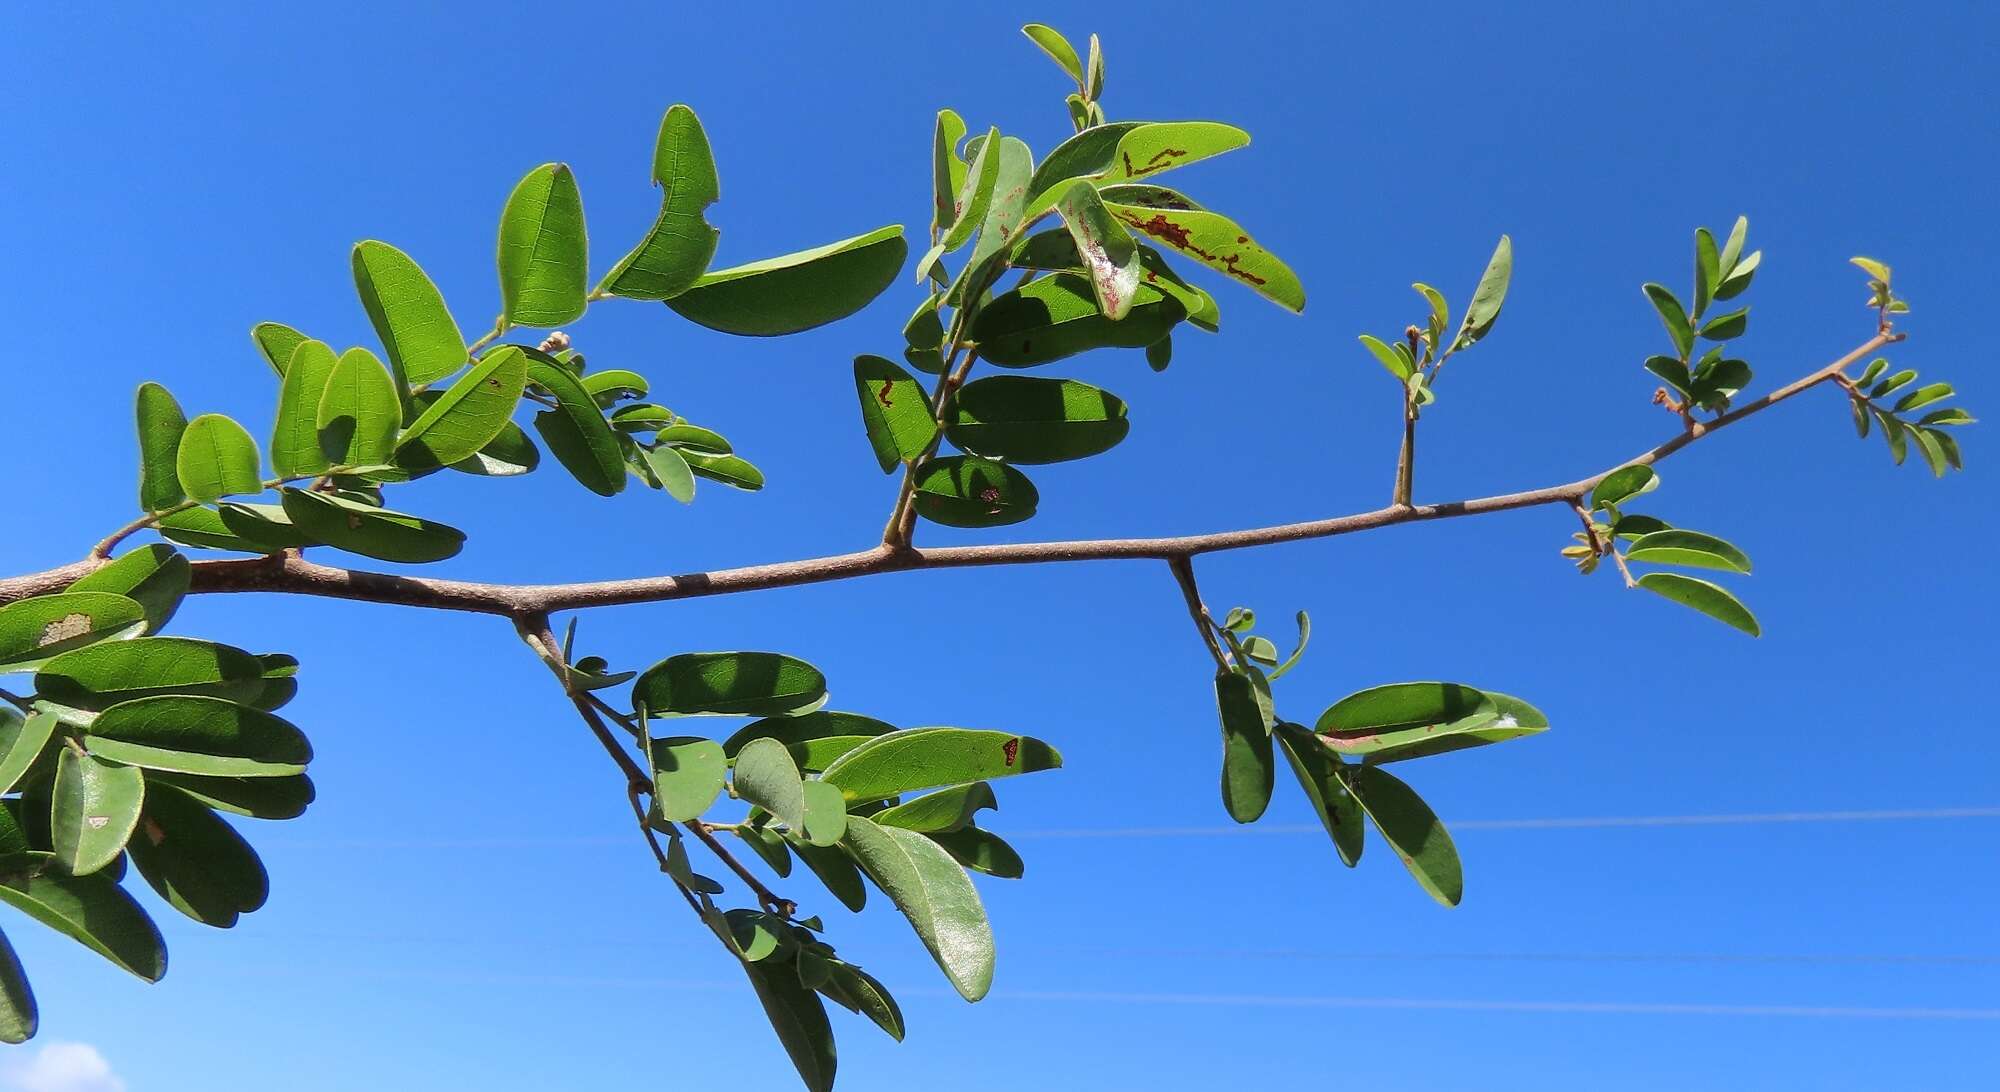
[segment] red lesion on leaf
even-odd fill
[[[1167,169],[1175,165],[1175,161],[1188,155],[1188,150],[1164,147],[1141,164],[1135,166],[1128,151],[1120,151],[1126,176],[1130,178],[1136,178]]]
[[[1157,212],[1148,220],[1130,212],[1121,211],[1115,214],[1120,220],[1152,237],[1159,239],[1175,249],[1199,258],[1219,268],[1228,275],[1253,285],[1265,285],[1267,280],[1239,267],[1242,257],[1239,253],[1220,255],[1195,245],[1188,227],[1171,219],[1163,213]],[[1247,236],[1238,236],[1238,243],[1247,243]]]
[[[876,395],[877,400],[885,409],[893,406],[891,395],[893,383],[893,379],[884,379]]]
[[[1014,765],[1017,759],[1020,742],[1019,737],[1009,739],[1002,747],[1005,765],[1010,768]]]

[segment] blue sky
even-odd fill
[[[75,559],[133,504],[129,393],[144,378],[267,431],[275,390],[244,331],[280,319],[338,345],[373,343],[347,273],[351,242],[381,237],[419,258],[470,331],[494,311],[493,224],[519,174],[554,158],[577,169],[602,271],[651,221],[650,140],[666,105],[692,103],[716,146],[724,264],[926,217],[930,118],[943,105],[1049,149],[1065,131],[1062,78],[1014,29],[1029,18],[1106,36],[1111,116],[1226,119],[1254,133],[1252,147],[1182,173],[1175,183],[1238,219],[1301,274],[1311,302],[1298,318],[1218,282],[1225,333],[1183,338],[1165,375],[1120,352],[1055,370],[1105,385],[1132,403],[1133,433],[1110,455],[1040,472],[1041,515],[997,533],[922,528],[925,543],[1192,532],[1337,514],[1383,504],[1393,469],[1397,396],[1353,336],[1395,331],[1421,313],[1410,280],[1437,282],[1461,305],[1498,233],[1513,235],[1517,268],[1504,317],[1425,415],[1417,497],[1438,501],[1573,480],[1669,436],[1640,361],[1665,343],[1637,285],[1688,280],[1690,230],[1747,213],[1764,256],[1744,348],[1764,389],[1832,360],[1871,332],[1852,253],[1890,260],[1915,310],[1893,360],[1955,383],[1974,412],[2000,405],[1991,377],[1993,11],[1976,5],[1682,6],[1388,6],[1159,4],[1112,21],[1096,6],[831,6],[344,6],[341,11],[10,12],[0,46],[6,156],[0,282],[13,348],[0,467],[10,504],[0,569],[18,572]],[[1669,460],[1652,511],[1733,539],[1760,563],[1737,587],[1766,624],[1756,641],[1558,559],[1574,520],[1542,509],[1203,559],[1208,601],[1316,618],[1314,650],[1278,693],[1295,720],[1373,682],[1440,677],[1504,689],[1540,704],[1556,729],[1532,741],[1424,761],[1407,774],[1457,832],[1469,879],[1463,907],[1439,910],[1381,853],[1346,871],[1284,787],[1262,829],[1233,834],[1217,803],[1210,670],[1160,563],[921,573],[588,615],[581,645],[633,667],[689,648],[779,648],[824,667],[839,705],[902,723],[1008,727],[1060,745],[1067,769],[1003,786],[997,828],[1028,857],[1027,880],[982,884],[1002,945],[993,997],[964,1006],[892,912],[827,910],[835,944],[897,990],[911,1021],[902,1046],[837,1013],[844,1089],[949,1077],[958,1088],[1194,1088],[1327,1078],[1405,1088],[1981,1088],[2000,1053],[1994,818],[1526,828],[1497,821],[2000,806],[1990,728],[1995,497],[1984,430],[1965,435],[1971,471],[1940,482],[1855,439],[1836,392],[1816,390]],[[271,905],[225,936],[161,911],[174,971],[150,989],[46,931],[10,927],[43,1000],[45,1037],[94,1045],[130,1088],[601,1087],[662,1073],[667,1087],[790,1087],[791,1075],[731,960],[701,935],[631,835],[616,776],[504,624],[328,601],[228,597],[190,603],[179,630],[300,655],[321,800],[304,820],[252,830],[275,879]],[[848,358],[892,350],[915,291],[904,280],[862,315],[790,340],[730,339],[643,303],[604,303],[571,330],[595,364],[635,367],[678,412],[726,432],[772,479],[762,494],[590,496],[551,466],[525,481],[427,480],[397,502],[471,534],[452,575],[528,582],[678,572],[850,550],[873,540],[892,496],[855,421]]]

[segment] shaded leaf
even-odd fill
[[[85,945],[121,968],[148,981],[158,981],[166,971],[165,945],[155,925],[135,901],[106,873],[74,877],[52,870],[0,875],[0,898],[43,924]],[[37,862],[48,860],[45,854],[33,855]]]
[[[558,400],[558,407],[536,414],[534,426],[559,462],[585,487],[602,496],[612,496],[623,490],[627,479],[623,456],[615,434],[592,397],[567,369],[533,360],[526,368],[529,380],[549,390]]]
[[[1267,809],[1273,785],[1274,770],[1270,728],[1265,709],[1250,673],[1225,669],[1216,673],[1215,692],[1222,728],[1223,750],[1221,781],[1222,796],[1226,811],[1237,823],[1253,823]]]
[[[1281,722],[1274,728],[1274,733],[1298,781],[1332,841],[1342,862],[1353,868],[1361,857],[1365,843],[1365,829],[1362,810],[1340,773],[1341,761],[1327,750],[1316,735],[1297,725]]]
[[[971,338],[986,361],[1006,367],[1026,367],[1047,363],[1089,350],[1108,347],[1143,348],[1166,336],[1175,324],[1188,316],[1183,304],[1151,285],[1141,285],[1134,294],[1133,307],[1124,319],[1115,322],[1100,313],[1089,281],[1077,275],[1061,273],[1029,283],[995,298],[980,310],[972,325]]]
[[[801,332],[845,317],[867,305],[893,281],[907,254],[900,224],[805,251],[704,274],[684,292],[666,301],[669,307],[694,322],[723,332],[752,336],[773,336]]]
[[[914,501],[917,513],[937,523],[959,527],[993,527],[1017,523],[1032,517],[1039,502],[1039,492],[1027,477],[1010,466],[991,460],[968,456],[953,456],[927,461],[917,480]]]
[[[235,829],[193,797],[170,786],[151,784],[139,830],[130,845],[131,859],[142,877],[173,907],[195,921],[222,929],[234,926],[241,915],[262,908],[269,894],[268,874],[256,853]]]
[[[1125,402],[1110,393],[1080,381],[1013,376],[993,376],[970,383],[957,393],[950,408],[946,434],[953,444],[969,452],[1018,464],[1041,464],[1088,457],[1112,448],[1129,432]]]
[[[772,738],[784,744],[800,768],[807,771],[821,771],[834,760],[870,739],[897,730],[888,723],[854,713],[817,710],[803,715],[768,717],[748,725],[723,742],[724,753],[733,758],[753,739]]]
[[[188,638],[153,636],[99,644],[69,651],[50,660],[38,671],[34,682],[40,698],[78,709],[104,709],[122,701],[161,694],[210,696],[231,701],[253,701],[264,687],[263,667],[256,657],[235,647]]]
[[[1463,882],[1459,858],[1447,831],[1424,801],[1403,782],[1376,766],[1350,767],[1351,788],[1371,820],[1422,888],[1441,904],[1456,907],[1462,898]]]
[[[802,660],[775,652],[729,652],[676,654],[648,668],[633,685],[633,702],[651,715],[787,715],[810,711],[826,699],[826,677],[816,668]]]
[[[428,563],[455,557],[463,547],[465,533],[446,525],[420,517],[341,498],[327,493],[288,488],[280,491],[285,514],[315,541],[367,557],[402,563]]]
[[[1016,851],[1000,837],[988,831],[974,827],[968,827],[957,831],[926,834],[963,867],[999,878],[1018,879],[1024,875],[1024,863]]]
[[[122,853],[137,824],[145,793],[144,776],[138,769],[109,762],[100,757],[65,747],[59,749],[52,797],[51,838],[57,862],[72,875],[85,876],[107,867]]]
[[[302,773],[312,757],[311,746],[295,726],[273,715],[212,697],[169,695],[130,700],[105,709],[89,727],[83,741],[92,753],[127,765],[207,777],[287,777]]]

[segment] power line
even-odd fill
[[[1850,810],[1648,816],[1571,817],[1462,820],[1446,823],[1452,831],[1602,829],[1909,821],[2000,818],[2000,807],[1977,806],[1879,810]],[[263,844],[284,849],[547,849],[627,845],[630,838],[610,836],[582,838],[291,839],[273,839]],[[1164,827],[1095,827],[1008,832],[1008,839],[1153,838],[1321,834],[1318,825],[1261,824],[1255,825]]]
[[[1173,1006],[1399,1010],[1608,1015],[1751,1017],[1924,1021],[2000,1021],[2000,1008],[1905,1007],[1596,1001],[1520,999],[1473,999],[1267,995],[1261,994],[1003,990],[989,995],[987,1002],[1169,1005]],[[314,977],[593,989],[623,988],[713,991],[740,987],[739,981],[696,979],[366,970],[331,968],[314,970]],[[220,972],[248,977],[297,977],[297,967]],[[898,990],[905,997],[956,997],[952,992],[932,987]]]

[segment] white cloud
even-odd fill
[[[10,1059],[0,1069],[0,1087],[15,1092],[126,1092],[127,1084],[113,1072],[108,1062],[93,1045],[73,1042],[50,1042],[41,1046],[33,1057]]]

